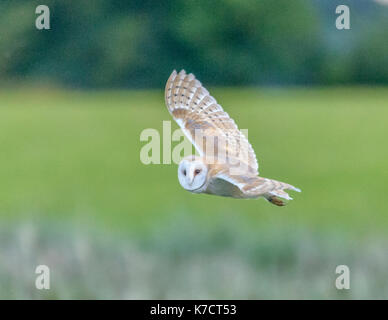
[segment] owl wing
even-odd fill
[[[249,174],[258,175],[258,163],[253,149],[247,139],[238,128],[234,121],[223,109],[195,77],[193,74],[188,74],[183,70],[178,73],[174,70],[167,82],[165,90],[165,99],[167,107],[169,111],[184,133],[193,144],[197,151],[202,156],[209,156],[211,152],[220,162],[221,157],[227,164],[236,166],[243,165],[247,167]]]
[[[232,190],[230,196],[240,198],[252,198],[263,197],[275,205],[282,206],[286,204],[283,199],[288,200],[292,200],[292,199],[285,190],[291,190],[301,192],[301,190],[289,184],[275,180],[251,175],[230,175],[227,169],[221,169],[213,175],[214,183],[216,185],[222,185],[224,190]],[[230,186],[224,188],[225,182]],[[232,189],[232,185],[237,188]]]

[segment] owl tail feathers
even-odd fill
[[[278,206],[285,206],[289,201],[294,199],[290,197],[288,193],[283,190],[285,189],[289,189],[294,191],[301,192],[301,190],[291,185],[289,185],[285,183],[280,183],[282,184],[280,188],[269,191],[268,193],[263,196],[271,203]]]

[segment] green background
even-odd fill
[[[35,27],[34,1],[1,2],[0,19],[0,298],[54,299],[219,298],[239,299],[278,298],[327,299],[388,298],[387,264],[388,226],[386,192],[388,151],[386,147],[388,110],[387,7],[372,1],[347,2],[279,1],[214,1],[127,2],[101,1],[90,2],[47,1],[52,13],[51,30],[37,31]],[[288,182],[302,189],[286,207],[276,207],[263,200],[240,200],[188,193],[179,186],[176,164],[144,165],[140,159],[140,151],[146,142],[140,140],[141,131],[150,128],[157,129],[162,137],[162,122],[172,120],[164,104],[163,85],[174,68],[193,72],[242,129],[248,129],[250,141],[257,155],[262,176]],[[351,11],[351,30],[335,30],[335,6],[348,3]],[[50,290],[37,290],[35,269],[40,263],[50,267]],[[344,264],[350,268],[350,290],[336,290],[336,266]]]

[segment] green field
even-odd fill
[[[162,131],[162,120],[171,120],[164,104],[163,91],[72,91],[35,88],[31,89],[1,89],[0,94],[0,219],[3,237],[7,237],[0,247],[3,256],[24,255],[10,239],[19,237],[19,226],[32,224],[39,230],[50,230],[42,238],[59,246],[73,243],[72,232],[93,229],[98,234],[97,239],[123,237],[125,245],[133,239],[140,243],[136,250],[150,254],[153,263],[164,266],[166,274],[172,271],[171,261],[158,260],[156,252],[177,255],[182,279],[187,271],[180,262],[195,261],[196,256],[232,251],[231,256],[255,257],[259,262],[270,261],[259,270],[268,290],[240,287],[235,282],[236,293],[217,285],[218,281],[208,290],[204,286],[179,283],[172,292],[164,282],[159,283],[158,291],[151,294],[152,288],[139,286],[141,294],[118,293],[114,290],[98,294],[85,285],[76,290],[70,285],[66,293],[57,288],[51,297],[116,297],[130,297],[176,298],[181,291],[187,297],[208,298],[307,297],[316,298],[337,297],[337,293],[330,291],[331,282],[322,286],[314,281],[327,281],[311,276],[309,291],[295,290],[303,277],[300,270],[318,261],[329,264],[331,278],[335,266],[344,262],[338,257],[345,256],[364,272],[359,291],[347,297],[388,297],[388,284],[383,284],[362,266],[366,259],[373,259],[373,252],[382,257],[376,265],[383,268],[388,259],[382,254],[388,225],[388,205],[386,201],[388,174],[387,164],[388,154],[387,142],[388,88],[246,89],[217,88],[210,91],[241,128],[249,129],[249,139],[256,152],[262,176],[288,182],[302,189],[288,206],[279,208],[263,200],[240,200],[188,193],[181,188],[177,180],[177,165],[143,165],[140,160],[140,150],[145,143],[139,140],[142,129],[153,128]],[[11,290],[20,282],[0,269],[0,283]],[[22,291],[0,292],[3,297],[42,297]],[[250,283],[249,272],[255,273],[255,263],[247,262],[250,271],[242,271],[242,283]],[[204,276],[201,267],[198,263],[198,277]],[[224,265],[219,256],[214,266]],[[145,282],[157,273],[144,276]],[[287,295],[282,289],[283,284],[290,291]],[[236,275],[237,266],[229,271]],[[62,283],[67,283],[65,270]],[[90,267],[92,259],[84,263]]]

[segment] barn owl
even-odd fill
[[[234,121],[223,109],[195,77],[193,74],[188,74],[183,70],[178,73],[174,70],[168,79],[165,90],[165,100],[167,108],[174,119],[178,124],[187,138],[191,141],[199,155],[193,155],[183,158],[178,167],[178,180],[184,189],[193,193],[202,193],[235,198],[258,198],[263,197],[271,203],[283,207],[291,198],[284,190],[288,189],[300,192],[301,190],[289,184],[265,178],[259,176],[258,164],[254,150],[244,135],[238,128]]]

